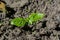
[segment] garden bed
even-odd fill
[[[0,27],[0,40],[60,40],[60,0],[2,0],[2,2],[6,4],[6,10],[8,11],[7,14],[5,12],[5,16],[3,13],[2,15],[4,15],[4,16],[0,16],[0,18],[3,22],[1,26]],[[36,13],[37,12],[46,14],[45,15],[45,17],[40,21],[36,22],[36,24],[26,26],[22,28],[15,26],[14,26],[10,24],[10,20],[17,17],[21,17],[25,18],[29,16],[27,15],[29,15],[33,12]]]

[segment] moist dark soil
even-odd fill
[[[2,21],[2,25],[0,27],[0,40],[60,40],[60,0],[2,0],[0,1],[6,4],[6,9],[8,12],[4,14],[2,13],[0,16],[0,20]],[[25,18],[29,16],[32,12],[36,12],[35,13],[37,12],[46,14],[45,15],[45,17],[40,21],[36,22],[36,24],[29,25],[22,28],[15,26],[14,26],[10,24],[11,19],[18,17],[22,17]],[[2,15],[2,16],[1,17],[1,15]]]

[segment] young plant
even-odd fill
[[[14,25],[19,26],[17,27],[24,26],[25,26],[26,23],[31,24],[32,24],[38,21],[39,20],[43,19],[43,18],[45,15],[41,13],[30,13],[32,14],[28,16],[30,17],[23,19],[25,18],[15,18],[11,20],[11,24]]]

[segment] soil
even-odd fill
[[[60,40],[60,0],[0,0],[6,4],[6,10],[8,11],[6,15],[6,13],[4,14],[2,14],[2,17],[0,14],[0,20],[4,21],[3,22],[1,26],[0,27],[0,40]],[[11,19],[18,17],[22,17],[25,18],[29,16],[27,15],[29,15],[33,12],[37,12],[46,14],[45,15],[45,17],[40,21],[36,22],[36,24],[26,26],[22,28],[15,26],[11,25],[10,23]]]

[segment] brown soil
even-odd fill
[[[0,27],[0,40],[60,40],[60,0],[2,0],[5,4],[6,2],[6,8],[8,12],[7,14],[1,14],[5,16],[0,16],[0,18],[3,22],[3,23]],[[16,17],[24,17],[24,18],[29,16],[27,15],[29,15],[33,12],[41,12],[45,14],[47,16],[43,17],[45,18],[41,20],[43,21],[38,21],[36,24],[27,26],[22,28],[14,26],[13,27],[10,23],[10,20]]]

